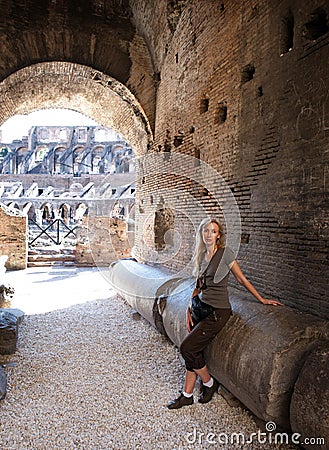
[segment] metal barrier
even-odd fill
[[[76,224],[72,229],[61,219],[56,219],[52,221],[44,228],[42,227],[32,219],[29,219],[29,230],[31,230],[30,224],[33,223],[40,230],[39,234],[30,241],[29,240],[29,245],[31,245],[35,242],[42,236],[46,236],[56,245],[60,245],[65,238],[71,234],[76,238],[75,230],[78,226]]]

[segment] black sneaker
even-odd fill
[[[209,387],[202,385],[201,395],[200,396],[198,400],[199,403],[208,403],[212,398],[214,394],[218,389],[219,388],[219,384],[217,380],[216,381],[214,378],[212,387],[209,388]]]
[[[194,403],[193,396],[189,397],[185,397],[182,392],[180,396],[175,400],[172,401],[166,406],[170,409],[178,409],[182,407],[191,405]]]

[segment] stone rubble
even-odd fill
[[[218,444],[219,434],[243,433],[246,441],[258,428],[251,413],[241,408],[231,408],[219,394],[207,405],[197,404],[197,391],[194,405],[175,411],[168,410],[165,405],[176,396],[183,383],[184,369],[180,361],[178,350],[143,319],[133,320],[130,308],[121,298],[114,296],[108,299],[97,300],[59,310],[26,316],[20,327],[18,349],[14,355],[2,357],[2,363],[7,375],[7,396],[0,404],[0,448],[8,448],[12,450],[33,449],[69,450],[74,449],[94,450],[125,449],[194,449],[215,448],[292,449],[297,448],[290,444],[279,445],[259,443],[254,439],[251,444]]]

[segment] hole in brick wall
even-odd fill
[[[305,23],[303,35],[309,40],[315,40],[327,33],[329,29],[328,27],[326,11],[320,8],[313,11],[310,16],[308,21]]]
[[[169,28],[171,32],[174,32],[176,28],[183,10],[185,6],[186,2],[186,0],[167,0],[167,20]]]
[[[172,209],[168,208],[162,208],[155,212],[154,229],[154,242],[156,250],[160,251],[165,249],[166,245],[173,245],[174,241],[174,213]]]
[[[154,71],[153,78],[156,83],[160,83],[161,79],[161,72],[159,71],[155,72]]]
[[[181,135],[176,135],[174,138],[174,143],[173,143],[175,147],[180,147],[178,146],[182,145],[183,141],[183,136]]]
[[[150,203],[152,206],[154,202],[154,198],[152,194],[150,197]]]
[[[145,177],[142,177],[142,184],[145,184]]]
[[[255,68],[252,64],[248,64],[242,69],[241,74],[241,82],[244,83],[248,82],[252,80],[255,72]]]
[[[189,132],[192,133],[196,132],[195,131],[195,127],[193,126],[192,126],[189,128]]]
[[[166,132],[166,138],[164,142],[164,152],[166,153],[170,153],[171,151],[171,137],[170,130],[167,129]]]
[[[194,33],[191,40],[193,46],[194,45],[195,45],[197,39],[197,35],[195,34]]]
[[[223,12],[224,12],[225,7],[224,3],[221,3],[220,7],[220,11]]]
[[[92,77],[93,80],[98,82],[102,81],[102,80],[101,76],[97,73],[94,73]]]
[[[263,90],[262,86],[259,86],[257,89],[257,97],[259,97],[263,96]]]
[[[162,149],[162,145],[158,145],[158,150],[160,153]]]
[[[216,122],[220,124],[224,123],[226,121],[227,117],[227,106],[225,105],[226,104],[222,102],[220,103],[219,104],[217,114],[217,118]]]
[[[209,108],[209,98],[203,98],[202,100],[201,98],[200,105],[200,112],[201,114],[207,112]]]
[[[170,142],[166,140],[164,144],[164,152],[169,153],[171,152],[171,146]]]
[[[280,33],[280,53],[281,55],[288,52],[292,50],[293,46],[294,36],[294,17],[291,11],[289,11],[286,16],[282,18],[281,22]]]
[[[247,244],[249,243],[250,235],[251,234],[246,233],[242,233],[241,236],[241,244]]]
[[[178,53],[175,54],[175,60],[177,64],[179,60],[179,58]]]

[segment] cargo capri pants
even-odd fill
[[[204,350],[211,341],[225,325],[231,314],[231,309],[223,309],[217,308],[208,316],[197,324],[182,342],[180,346],[180,352],[185,361],[186,370],[191,371],[197,370],[203,368],[206,364],[204,357]]]

